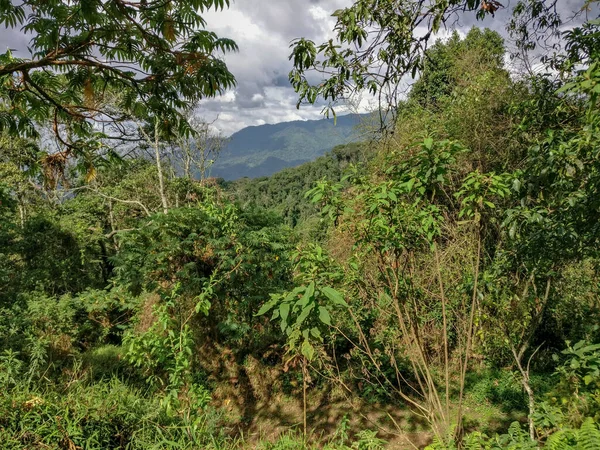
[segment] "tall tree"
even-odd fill
[[[337,102],[346,101],[358,92],[367,91],[379,98],[382,116],[391,113],[394,117],[399,101],[405,96],[402,87],[407,76],[415,78],[423,68],[426,59],[425,53],[431,39],[442,29],[452,28],[461,14],[471,13],[479,19],[495,14],[506,3],[493,0],[355,0],[351,6],[334,12],[336,23],[334,28],[335,38],[321,44],[302,38],[293,42],[290,58],[295,66],[288,76],[294,88],[299,94],[298,107],[304,102],[314,104],[319,98],[328,103],[323,110],[328,114],[332,111],[335,115],[334,107]],[[530,50],[550,35],[558,33],[561,20],[556,8],[557,0],[519,0],[514,6],[507,27],[518,42],[518,47]],[[318,74],[318,84],[312,83],[314,73]],[[586,0],[581,6],[596,2],[598,0]]]
[[[68,154],[89,154],[101,147],[102,139],[114,138],[127,132],[124,126],[132,117],[153,122],[156,117],[162,133],[169,133],[178,128],[180,133],[190,130],[179,111],[201,98],[213,96],[234,85],[235,79],[219,55],[237,49],[235,42],[218,36],[205,28],[207,24],[202,14],[211,8],[222,9],[229,4],[229,0],[144,0],[136,1],[116,0],[52,1],[26,0],[18,3],[2,0],[0,4],[0,25],[15,28],[32,35],[27,58],[19,58],[10,50],[0,55],[0,128],[16,135],[38,136],[38,124],[50,122],[61,148]]]

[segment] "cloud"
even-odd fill
[[[293,66],[288,59],[290,41],[300,37],[305,37],[319,43],[333,36],[332,30],[335,23],[331,15],[335,10],[352,5],[352,0],[278,0],[272,3],[261,0],[236,0],[227,11],[211,12],[207,17],[209,27],[221,35],[233,38],[240,47],[239,53],[224,57],[239,82],[233,100],[225,103],[211,100],[203,103],[198,113],[212,119],[221,112],[216,124],[225,134],[229,134],[245,126],[299,119],[312,119],[320,117],[322,106],[302,106],[300,110],[295,109],[297,97],[289,85],[288,74]],[[495,17],[488,16],[482,21],[477,20],[474,12],[458,15],[448,25],[453,28],[457,28],[464,33],[473,26],[488,27],[506,36],[506,27],[516,0],[504,0],[505,8],[497,12]],[[558,4],[559,12],[566,17],[583,6],[583,0],[560,0]],[[367,95],[356,101],[359,111],[372,110],[374,105]],[[442,31],[439,36],[444,37],[449,31]]]
[[[225,55],[225,60],[238,82],[231,101],[224,102],[218,99],[204,100],[198,111],[199,115],[210,121],[219,116],[215,124],[224,134],[229,134],[249,125],[304,119],[315,119],[320,117],[322,106],[303,106],[300,110],[296,109],[297,97],[289,83],[288,74],[292,67],[289,57],[291,42],[297,38],[304,37],[320,42],[331,37],[334,23],[331,13],[337,9],[351,5],[352,0],[279,0],[273,3],[262,0],[236,0],[226,11],[212,11],[205,15],[209,28],[221,36],[233,38],[239,46],[239,53]]]
[[[289,60],[290,44],[296,38],[305,37],[319,43],[333,36],[332,30],[335,22],[331,15],[335,10],[350,6],[353,0],[233,0],[230,8],[223,11],[209,11],[204,14],[209,29],[216,32],[219,36],[233,38],[241,49],[236,53],[223,56],[238,83],[236,89],[218,98],[203,100],[197,114],[209,121],[219,117],[215,124],[224,134],[230,134],[246,126],[300,119],[314,119],[320,117],[322,106],[304,106],[296,110],[297,96],[289,85],[288,74],[293,66]],[[477,21],[474,13],[462,14],[447,24],[464,32],[473,26],[488,27],[506,35],[505,28],[509,19],[509,13],[518,0],[500,0],[506,8],[497,12],[495,17],[488,17],[482,21]],[[5,46],[25,50],[30,36],[25,36],[17,30],[0,30],[0,53]],[[584,0],[559,0],[558,5],[559,11],[566,17],[582,7]],[[364,96],[356,100],[360,112],[374,108],[369,97]],[[569,25],[581,21],[581,17]],[[440,36],[448,33],[443,31]]]
[[[25,53],[20,52],[26,52],[30,37],[26,35],[19,30],[13,29],[0,29],[0,53],[4,53],[5,51],[10,49],[19,53],[19,56],[25,56]]]

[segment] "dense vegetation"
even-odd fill
[[[421,2],[357,0],[352,7],[336,13],[338,40],[343,44],[356,43],[378,28],[380,57],[394,73],[374,78],[372,49],[297,41],[291,80],[304,101],[337,100],[362,87],[379,94],[412,70],[421,73],[407,97],[386,105],[394,112],[379,140],[339,147],[316,161],[264,178],[223,183],[191,176],[206,169],[195,127],[185,120],[188,98],[165,106],[165,116],[178,124],[160,123],[159,96],[202,88],[207,79],[215,82],[197,95],[212,95],[232,82],[221,63],[192,65],[191,52],[235,45],[183,25],[189,18],[200,29],[205,23],[194,11],[169,2],[85,2],[79,11],[70,3],[46,2],[26,18],[24,6],[0,3],[0,24],[29,23],[40,35],[32,61],[15,61],[8,52],[0,60],[1,137],[0,146],[0,443],[6,449],[296,449],[462,448],[485,449],[594,449],[600,447],[600,105],[600,21],[587,18],[565,32],[551,2],[533,0],[516,5],[510,26],[522,52],[561,32],[563,50],[543,59],[543,71],[510,73],[504,65],[505,43],[498,33],[477,28],[427,47],[405,18],[423,18],[434,33],[456,8],[485,16],[500,7],[494,1],[441,1],[426,9]],[[74,71],[82,61],[98,70],[87,78],[95,87],[106,76],[106,96],[127,86],[131,102],[101,103],[107,114],[123,109],[122,121],[111,121],[128,128],[129,139],[118,151],[110,146],[118,136],[98,132],[87,117],[95,90],[46,69],[61,60]],[[139,84],[127,74],[93,64],[96,45],[117,40],[114,34],[134,26],[143,44],[115,41],[128,49],[120,57],[134,64],[146,63],[152,78]],[[53,123],[61,151],[42,150],[36,132]],[[178,40],[188,43],[182,73],[171,68]],[[325,69],[331,78],[311,87],[309,71]],[[37,61],[54,43],[65,51]],[[190,2],[198,10],[227,2]],[[155,105],[147,110],[131,107],[139,101]],[[28,73],[51,92],[26,81]],[[45,23],[50,15],[69,27]],[[161,31],[145,34],[145,25]]]
[[[246,208],[256,208],[273,212],[282,218],[285,223],[295,228],[297,232],[313,230],[322,227],[323,223],[320,219],[318,206],[306,197],[305,193],[321,180],[325,180],[338,182],[342,180],[345,169],[350,165],[366,162],[372,155],[367,144],[348,144],[335,147],[332,151],[312,162],[301,165],[295,168],[284,169],[270,177],[263,177],[252,179],[244,178],[231,182],[221,184],[227,191],[231,192],[236,201]]]

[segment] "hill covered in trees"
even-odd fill
[[[331,119],[286,122],[247,127],[233,134],[225,143],[215,163],[211,168],[211,175],[229,180],[247,177],[251,178],[268,176],[287,167],[293,167],[320,157],[338,145],[364,140],[367,134],[365,122],[373,122],[372,115],[360,115],[350,114]]]
[[[565,30],[553,2],[535,1],[515,5],[509,29],[525,54],[560,33],[562,47],[541,62],[547,70],[512,72],[505,66],[506,42],[495,30],[475,28],[426,45],[429,35],[414,33],[417,22],[435,34],[460,11],[482,17],[498,12],[499,2],[464,0],[422,2],[359,0],[335,14],[335,38],[321,45],[303,39],[293,42],[291,81],[302,101],[334,103],[362,88],[384,93],[388,132],[372,140],[338,146],[313,161],[264,177],[226,181],[192,176],[206,168],[191,145],[199,134],[180,108],[232,81],[216,52],[235,44],[201,32],[200,3],[34,2],[0,4],[0,24],[31,24],[38,34],[30,60],[0,54],[0,406],[0,446],[7,449],[98,450],[384,449],[481,450],[600,449],[600,20],[585,16]],[[149,78],[133,78],[121,67],[102,66],[101,55],[120,58],[151,72]],[[131,155],[119,151],[116,132],[104,134],[92,124],[95,119],[122,131]],[[406,97],[394,98],[394,86],[414,70],[420,74]],[[45,151],[39,136],[54,132],[59,151]],[[367,35],[380,41],[364,48]],[[387,74],[374,70],[383,60]],[[215,59],[197,52],[215,51]],[[313,70],[322,75],[315,86]]]
[[[285,223],[293,227],[300,226],[306,226],[308,222],[314,222],[319,219],[318,208],[304,194],[318,182],[324,180],[337,182],[341,180],[345,170],[349,165],[363,163],[373,156],[367,143],[336,146],[333,150],[311,162],[305,163],[297,167],[285,169],[268,177],[261,177],[253,179],[245,178],[223,184],[226,191],[232,194],[234,199],[245,208],[252,208],[271,211],[283,219]]]

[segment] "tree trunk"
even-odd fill
[[[528,420],[529,432],[531,440],[535,440],[535,426],[533,418],[533,414],[535,410],[535,399],[533,390],[530,384],[529,363],[525,369],[522,364],[522,358],[528,346],[528,343],[517,352],[514,346],[512,349],[513,355],[522,378],[521,380],[523,387],[527,394],[528,398]],[[530,357],[530,361],[535,353]]]
[[[532,389],[529,383],[529,376],[523,378],[523,386],[527,393],[528,397],[529,417],[528,416],[530,438],[535,441],[535,426],[533,418],[533,414],[535,409],[535,403],[534,394]]]
[[[155,139],[154,146],[156,163],[159,185],[159,192],[161,200],[163,211],[166,215],[168,212],[168,203],[165,191],[162,164],[160,156],[160,143],[158,129],[158,125],[156,122],[155,127]]]
[[[306,396],[307,386],[307,360],[305,356],[303,356],[303,413],[303,430],[304,440],[306,443],[307,433],[307,400]]]

